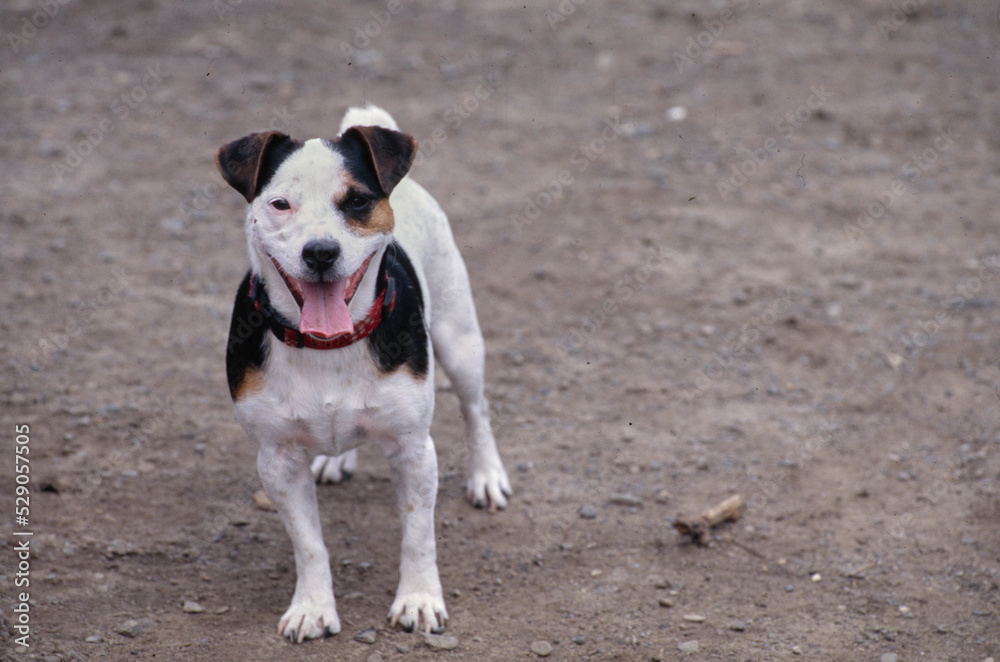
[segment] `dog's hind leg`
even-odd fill
[[[458,395],[465,424],[466,441],[469,449],[467,495],[474,505],[492,510],[505,507],[511,491],[510,483],[498,451],[490,423],[489,405],[483,391],[485,350],[466,271],[459,261],[460,268],[453,269],[450,282],[434,311],[430,330],[435,354]]]
[[[354,449],[340,455],[334,456],[319,455],[314,458],[311,465],[311,470],[316,483],[339,483],[349,480],[357,470],[357,450]]]

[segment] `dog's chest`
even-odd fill
[[[381,371],[363,344],[333,351],[337,354],[314,350],[298,350],[275,343],[262,388],[251,396],[236,403],[237,416],[244,425],[266,429],[270,439],[302,446],[313,452],[334,455],[344,453],[369,441],[384,441],[398,438],[405,431],[429,422],[433,407],[433,381],[413,378],[406,369],[387,374]]]

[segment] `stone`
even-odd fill
[[[681,652],[688,653],[694,653],[700,651],[700,645],[698,640],[691,640],[679,643],[677,647]]]
[[[433,650],[452,650],[458,647],[459,641],[456,637],[445,635],[439,635],[422,633],[424,644]]]
[[[536,655],[540,657],[547,657],[554,651],[554,647],[550,642],[543,640],[534,641],[530,646],[530,650]]]
[[[206,610],[198,602],[189,600],[184,602],[182,606],[182,609],[185,613],[196,614],[202,613]]]
[[[115,632],[129,638],[134,638],[140,636],[143,632],[143,628],[137,620],[133,619],[129,619],[114,628]]]

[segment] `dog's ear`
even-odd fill
[[[415,138],[407,134],[377,126],[355,126],[346,130],[340,138],[343,143],[358,143],[365,158],[375,174],[384,194],[388,196],[409,170],[416,156],[417,142]]]
[[[216,164],[225,181],[245,197],[248,202],[252,202],[263,182],[261,178],[268,153],[280,145],[287,145],[293,141],[285,134],[272,131],[268,132],[254,133],[227,144],[220,148],[216,156]]]

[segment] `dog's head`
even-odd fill
[[[246,223],[252,269],[267,282],[273,302],[286,310],[297,304],[300,313],[299,330],[327,339],[354,330],[348,306],[374,255],[390,242],[395,218],[388,197],[410,168],[417,150],[414,137],[378,126],[354,126],[334,140],[312,139],[301,143],[277,132],[255,133],[225,145],[219,151],[215,160],[224,179],[251,203]]]

